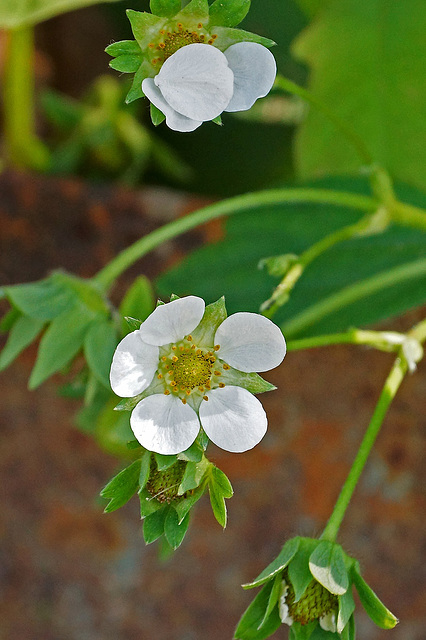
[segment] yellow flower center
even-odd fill
[[[211,376],[213,364],[210,354],[197,353],[190,349],[187,349],[176,356],[176,361],[172,361],[171,368],[175,382],[179,385],[190,389],[207,384]]]

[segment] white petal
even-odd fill
[[[289,608],[286,602],[286,598],[288,590],[288,586],[284,580],[282,582],[282,592],[279,601],[279,613],[281,621],[286,624],[290,626],[293,624],[293,620],[289,614]]]
[[[258,98],[266,96],[271,89],[274,83],[276,75],[276,63],[273,54],[265,47],[257,43],[249,42],[240,42],[229,47],[224,53],[234,74],[234,91],[233,96],[225,111],[231,112],[249,110]]]
[[[178,341],[183,339],[185,335],[190,334],[200,322],[204,314],[205,304],[201,298],[194,296],[188,296],[157,307],[151,314],[142,324],[139,330],[144,341],[150,344],[159,346]]]
[[[144,342],[141,337],[140,330],[136,330],[125,337],[118,345],[113,357],[110,373],[110,381],[112,389],[119,397],[132,397],[144,391],[150,384],[158,367],[159,359],[159,350],[157,346],[153,346]]]
[[[159,88],[165,100],[174,110],[183,115],[194,120],[209,121],[220,115],[228,105],[232,97],[234,88],[234,81],[233,74],[223,53],[213,46],[204,44],[195,43],[183,47],[179,49],[165,61],[154,81]]]
[[[320,617],[319,619],[319,623],[322,629],[329,632],[336,633],[337,629],[336,624],[336,619],[335,612],[331,611],[326,614]]]
[[[136,406],[131,415],[130,424],[136,438],[142,446],[151,451],[166,455],[176,454],[186,450],[194,441],[200,429],[200,424],[197,416],[193,409],[187,404],[184,405],[180,399],[171,395],[155,394],[144,399]]]
[[[224,450],[237,453],[246,451],[257,445],[266,433],[267,425],[267,419],[266,414],[260,402],[249,392],[242,388],[234,386],[225,386],[227,387],[214,389],[206,394],[209,399],[201,403],[199,411],[201,424],[210,440]]]
[[[166,101],[152,78],[145,78],[142,83],[142,90],[147,98],[166,116],[166,123],[169,128],[175,131],[184,132],[189,132],[193,131],[201,125],[203,121],[194,120],[182,115],[174,110]]]
[[[286,344],[280,328],[267,318],[258,314],[246,312],[240,312],[227,317],[219,327],[215,335],[215,345],[220,345],[217,356],[233,367],[244,372],[263,372],[274,368],[282,362],[286,352]]]

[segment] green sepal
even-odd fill
[[[41,384],[52,375],[69,364],[83,345],[84,339],[89,327],[94,320],[94,315],[79,302],[69,311],[64,312],[53,320],[43,335],[40,344],[36,361],[29,380],[29,389],[33,390]]]
[[[129,9],[127,9],[126,14],[130,22],[133,34],[143,53],[147,49],[150,42],[158,39],[159,32],[165,24],[166,20],[147,12],[140,12]]]
[[[13,306],[2,318],[0,322],[0,333],[8,333],[16,322],[22,315],[18,309]]]
[[[177,455],[166,455],[155,453],[154,455],[158,471],[163,471],[169,468],[175,464],[177,460]]]
[[[136,72],[133,78],[131,86],[126,96],[125,101],[126,104],[129,104],[137,99],[145,97],[142,88],[142,82],[146,77],[150,77],[150,74],[147,69],[148,63],[144,60],[140,67]]]
[[[137,396],[130,398],[125,398],[120,401],[114,408],[115,411],[132,411],[135,406],[145,397],[146,397],[145,392],[143,392]]]
[[[110,68],[123,73],[135,73],[140,67],[142,60],[142,53],[140,52],[136,55],[123,54],[118,56],[109,62]]]
[[[35,340],[44,327],[44,321],[32,318],[28,316],[21,316],[18,312],[18,317],[12,326],[10,332],[7,342],[0,355],[0,372],[9,366],[21,352]]]
[[[166,117],[163,112],[162,112],[152,103],[150,103],[150,114],[151,120],[154,126],[159,126],[166,118]]]
[[[269,39],[250,32],[239,29],[224,27],[218,27],[214,30],[218,37],[215,41],[215,46],[222,51],[225,51],[231,45],[241,42],[253,42],[258,43],[268,48],[273,47],[276,43]]]
[[[303,595],[308,586],[313,579],[313,577],[309,568],[309,558],[318,541],[310,538],[300,538],[300,544],[296,554],[288,565],[288,577],[295,594],[294,602],[297,603]]]
[[[222,120],[221,115],[219,115],[210,121],[217,125],[222,126],[223,124]]]
[[[167,514],[164,525],[164,533],[168,543],[175,550],[180,546],[184,538],[188,528],[190,515],[189,511],[181,521],[175,509],[170,508]]]
[[[149,516],[155,512],[161,509],[164,505],[157,500],[149,493],[145,487],[139,490],[138,492],[140,503],[140,509],[141,519]]]
[[[337,633],[330,632],[325,630],[320,626],[318,621],[314,621],[317,623],[312,630],[309,636],[303,635],[303,631],[299,636],[296,636],[297,640],[313,640],[339,640],[339,637]],[[299,625],[302,627],[304,625]]]
[[[173,17],[180,11],[181,7],[181,0],[150,0],[150,9],[151,13],[157,16],[164,17]]]
[[[137,460],[123,470],[113,478],[108,483],[102,490],[100,493],[101,497],[111,499],[104,510],[105,514],[111,512],[119,508],[128,502],[138,489],[139,485],[139,478],[141,467],[141,460]]]
[[[271,391],[276,389],[276,386],[263,379],[258,373],[247,373],[236,370],[231,367],[229,370],[224,370],[221,379],[225,384],[237,386],[241,387],[247,390],[251,393],[256,394]]]
[[[273,587],[275,582],[269,581],[257,595],[243,614],[237,626],[234,636],[234,640],[264,640],[274,633],[282,624],[278,613],[278,609],[276,606],[269,617],[259,630],[259,626],[263,621]]]
[[[282,579],[280,575],[276,575],[273,584],[272,589],[268,601],[264,616],[261,622],[258,627],[258,631],[264,626],[267,621],[273,610],[276,606],[280,597],[282,588]]]
[[[141,323],[151,314],[155,307],[155,298],[151,282],[146,276],[142,275],[137,277],[127,291],[121,302],[119,309],[121,315],[130,318],[139,324],[133,328],[139,328]],[[137,322],[134,318],[138,318]]]
[[[164,532],[165,521],[168,514],[171,509],[169,505],[162,505],[162,508],[158,509],[144,518],[143,527],[143,534],[146,544],[150,544],[159,538]]]
[[[347,624],[344,628],[341,634],[341,639],[344,640],[356,640],[355,626],[355,622],[354,615],[352,615],[349,620]]]
[[[227,510],[225,502],[225,498],[230,498],[233,494],[232,486],[224,473],[218,468],[213,466],[210,471],[208,483],[210,500],[214,515],[219,524],[224,528],[226,527],[227,519]]]
[[[336,624],[337,622],[337,632],[342,633],[349,621],[355,609],[355,604],[351,588],[347,588],[349,589],[337,599],[339,599],[339,609]]]
[[[85,337],[84,344],[84,352],[88,366],[96,377],[106,388],[110,388],[109,374],[111,366],[113,355],[117,345],[117,335],[116,330],[111,321],[102,318],[98,322],[94,322],[89,329]]]
[[[228,499],[233,496],[233,489],[231,484],[228,478],[224,472],[217,467],[212,467],[211,474],[211,478],[214,482],[220,489],[223,497]]]
[[[145,450],[145,451],[141,458],[141,465],[139,477],[139,492],[144,489],[148,481],[150,473],[151,467],[151,452]]]
[[[289,640],[310,640],[314,632],[317,629],[319,625],[317,620],[315,620],[305,625],[295,622],[291,625],[289,636]],[[334,639],[334,633],[333,636]]]
[[[178,515],[179,521],[180,523],[184,519],[186,515],[194,505],[201,497],[204,493],[205,489],[205,485],[203,484],[196,488],[189,496],[182,499],[174,502],[173,507]]]
[[[106,53],[111,56],[116,57],[123,55],[136,55],[140,54],[141,50],[139,44],[134,40],[125,40],[123,41],[115,42],[107,46],[105,50]]]
[[[138,330],[140,327],[142,323],[142,321],[138,319],[134,318],[130,316],[125,316],[124,319],[128,327],[132,331]]]
[[[180,485],[178,489],[178,495],[182,495],[191,490],[196,488],[200,485],[205,474],[210,464],[205,457],[201,462],[188,462],[186,466],[184,474]]]
[[[295,537],[286,542],[277,558],[264,569],[254,581],[242,585],[244,589],[250,589],[261,585],[269,581],[285,569],[297,552],[300,544],[300,537]]]
[[[324,586],[331,593],[337,595],[342,595],[347,591],[349,584],[349,578],[345,562],[345,555],[340,545],[323,539],[316,547],[309,558],[309,567],[312,574],[318,582]]]
[[[352,569],[351,576],[358,593],[359,597],[364,608],[369,616],[378,627],[385,629],[390,629],[395,627],[398,622],[398,620],[385,606],[374,592],[364,580],[361,575],[358,563],[355,563]]]
[[[247,14],[250,8],[251,0],[216,0],[210,6],[209,15],[209,25],[216,26],[233,27],[239,24]]]
[[[142,449],[143,448],[142,445],[136,440],[135,439],[128,441],[126,444],[127,449],[130,450]]]
[[[204,450],[200,443],[199,443],[197,438],[191,446],[186,450],[178,455],[178,459],[184,460],[192,462],[197,462],[197,463],[201,461],[203,457]]]
[[[209,7],[208,0],[191,0],[176,16],[176,20],[178,21],[182,18],[190,18],[196,21],[207,22],[209,18]]]
[[[225,298],[221,297],[217,301],[206,306],[205,309],[204,314],[199,324],[191,334],[194,340],[194,343],[214,347],[214,337],[218,328],[227,317],[227,313],[225,303]]]

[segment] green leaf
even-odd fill
[[[250,8],[251,0],[215,0],[210,7],[210,13],[209,24],[214,25],[228,27],[233,27],[239,24],[247,14]]]
[[[209,482],[209,493],[210,501],[214,516],[219,524],[224,528],[226,527],[227,519],[227,510],[224,497],[219,486],[214,482]]]
[[[0,322],[0,333],[8,333],[12,328],[15,323],[21,316],[21,312],[13,306],[2,318]]]
[[[186,515],[194,505],[201,497],[204,494],[205,488],[204,484],[193,491],[191,493],[189,496],[175,502],[173,506],[177,513],[179,518],[179,522],[183,522],[182,521]]]
[[[264,569],[254,581],[243,585],[244,590],[259,586],[271,580],[287,566],[296,554],[300,544],[300,537],[295,537],[286,542],[277,558]]]
[[[335,633],[330,632],[323,629],[321,627],[318,623],[317,625],[310,636],[309,640],[339,640],[339,636]]]
[[[150,9],[152,14],[159,16],[170,17],[174,16],[179,12],[181,8],[181,4],[180,0],[150,0]]]
[[[298,602],[313,579],[312,575],[309,568],[309,558],[317,543],[316,540],[305,538],[301,538],[299,547],[296,554],[288,565],[288,576],[294,590],[295,596],[295,602]]]
[[[213,347],[214,345],[214,338],[216,331],[222,322],[226,319],[227,315],[225,303],[225,298],[221,297],[217,301],[206,306],[203,317],[196,329],[192,333],[193,338],[195,343]]]
[[[36,362],[31,374],[29,382],[29,388],[34,389],[52,375],[67,365],[74,357],[83,345],[84,339],[90,325],[94,320],[94,315],[81,304],[77,304],[71,311],[66,311],[53,320],[41,339]]]
[[[4,370],[24,349],[34,341],[44,326],[44,320],[37,320],[27,316],[20,316],[16,321],[12,327],[6,344],[0,355],[0,371]]]
[[[355,566],[352,571],[352,579],[355,586],[362,604],[366,612],[376,625],[383,629],[391,629],[395,627],[398,622],[398,620],[385,606],[374,592],[364,580],[360,574],[359,567]]]
[[[174,465],[177,459],[177,455],[166,455],[155,453],[154,455],[158,470],[163,471]]]
[[[275,582],[271,581],[259,592],[242,616],[237,626],[234,636],[234,640],[263,640],[269,637],[282,624],[276,607],[259,631],[259,626],[262,622],[266,611],[272,590]]]
[[[315,620],[310,623],[303,625],[297,622],[294,622],[291,627],[291,632],[289,636],[289,640],[310,640],[314,631],[315,631],[318,626],[318,622],[319,621]]]
[[[273,585],[263,619],[262,620],[258,627],[258,630],[264,626],[276,605],[280,597],[282,586],[282,579],[280,575],[277,575],[273,581]]]
[[[355,609],[355,604],[352,593],[352,589],[350,587],[346,592],[339,597],[339,608],[337,622],[337,632],[342,633],[344,629],[347,625]]]
[[[140,490],[144,488],[149,478],[150,473],[151,461],[151,453],[146,450],[141,458],[141,468],[139,478],[139,484]]]
[[[164,532],[165,522],[169,512],[171,509],[169,505],[163,505],[163,507],[150,514],[145,517],[143,524],[143,535],[146,543],[149,544],[153,542],[159,538]]]
[[[28,25],[36,24],[60,14],[63,13],[103,2],[114,2],[118,0],[22,0],[18,2],[15,0],[2,0],[0,7],[0,28],[7,29],[14,29]]]
[[[118,56],[109,62],[109,66],[113,69],[120,72],[125,73],[135,73],[139,68],[141,64],[142,60],[142,55],[139,51],[139,55],[133,55],[123,54]]]
[[[210,463],[205,459],[200,462],[188,462],[180,485],[178,489],[178,495],[182,495],[191,490],[197,488],[200,484],[205,474]]]
[[[286,338],[301,337],[344,331],[353,326],[364,326],[395,316],[426,302],[426,275],[419,267],[409,278],[397,280],[389,276],[382,283],[382,275],[394,268],[405,269],[404,265],[425,259],[426,233],[394,225],[380,235],[358,238],[337,245],[316,259],[304,272],[291,294],[290,300],[277,313],[274,319],[285,331]],[[340,228],[359,221],[361,214],[342,206],[334,207],[311,204],[263,206],[231,217],[226,221],[226,236],[223,241],[205,246],[186,258],[177,266],[156,281],[161,296],[172,290],[185,294],[184,283],[191,281],[191,294],[213,299],[225,294],[229,314],[242,311],[258,312],[261,301],[267,299],[278,282],[256,267],[262,257],[287,252],[300,254],[316,242]],[[354,300],[326,308],[322,314],[310,315],[317,305],[352,286],[362,286],[372,278],[376,279],[376,289],[372,292],[365,290]],[[369,193],[368,181],[359,179],[331,178],[308,186],[364,193]],[[412,188],[397,186],[397,196],[407,203],[426,208],[426,195]]]
[[[155,307],[155,297],[150,280],[144,276],[138,276],[127,291],[120,305],[119,310],[121,315],[126,317],[137,318],[139,323],[139,326],[135,326],[135,328],[139,328],[142,321],[143,321],[151,314]]]
[[[407,0],[403,2],[384,2],[380,0],[342,0],[338,2],[328,2],[317,15],[312,24],[300,35],[293,48],[295,55],[312,68],[310,90],[315,98],[324,103],[366,142],[376,162],[387,168],[393,177],[421,188],[426,187],[426,155],[420,141],[426,138],[426,91],[423,62],[426,57],[426,14],[423,0]],[[330,122],[316,108],[311,108],[298,133],[296,144],[296,158],[300,177],[305,178],[315,176],[358,171],[361,161],[353,149]]]
[[[75,297],[69,289],[62,284],[53,280],[53,277],[33,283],[17,285],[5,287],[6,295],[12,304],[24,314],[35,319],[48,321],[53,319],[72,307],[75,303]]]
[[[165,519],[164,532],[166,538],[171,547],[175,550],[180,546],[188,529],[190,512],[188,512],[181,522],[177,513],[174,508],[170,508]]]
[[[342,595],[347,591],[349,584],[349,579],[345,563],[344,555],[340,545],[324,540],[319,543],[310,556],[309,561],[309,567],[312,574],[318,582],[324,586],[327,590],[336,595]]]
[[[119,508],[128,502],[138,489],[139,483],[139,477],[141,466],[141,460],[137,460],[123,470],[117,475],[104,487],[100,493],[101,497],[111,499],[104,510],[105,514],[111,512]]]
[[[140,54],[141,50],[139,44],[134,40],[125,40],[123,41],[115,42],[106,47],[105,52],[109,55],[115,57],[122,55],[136,55]]]
[[[113,355],[117,345],[117,334],[114,326],[111,321],[102,319],[97,322],[93,323],[86,335],[84,343],[84,349],[85,355],[88,365],[96,377],[106,388],[110,388],[109,376]]]
[[[153,498],[153,496],[148,492],[146,488],[143,488],[138,491],[140,502],[140,508],[141,518],[144,518],[163,508],[164,504]]]
[[[211,479],[220,489],[221,494],[226,498],[231,498],[233,495],[233,489],[231,484],[229,480],[223,471],[216,467],[213,467],[211,471]]]
[[[153,125],[156,126],[160,125],[165,120],[166,116],[152,103],[150,103],[150,115]]]

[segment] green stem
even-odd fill
[[[285,336],[294,336],[325,317],[335,311],[351,304],[367,296],[371,296],[378,291],[410,279],[413,277],[418,277],[426,273],[426,257],[412,262],[397,266],[391,269],[378,273],[371,277],[344,288],[337,292],[305,309],[290,320],[280,326]]]
[[[364,142],[345,122],[315,96],[305,89],[293,82],[281,76],[277,76],[274,86],[286,92],[300,96],[309,103],[313,105],[327,117],[329,121],[333,123],[337,130],[340,131],[356,151],[363,163],[370,165],[374,163],[374,159]]]
[[[377,206],[377,202],[374,198],[352,193],[320,189],[300,188],[292,189],[278,189],[240,195],[205,207],[186,216],[173,221],[157,229],[148,235],[140,239],[120,253],[95,276],[97,283],[107,290],[122,273],[141,258],[164,242],[209,221],[222,216],[235,214],[255,208],[265,206],[293,203],[321,203],[331,205],[348,207],[365,211],[373,211]]]
[[[426,213],[423,209],[407,204],[395,200],[390,207],[390,213],[391,217],[394,222],[426,231]]]
[[[356,344],[357,342],[354,337],[354,330],[350,330],[350,331],[342,333],[328,334],[294,340],[287,341],[287,351],[294,351],[340,344]]]
[[[389,407],[396,394],[408,368],[406,360],[398,356],[385,383],[369,425],[350,471],[341,491],[331,515],[322,534],[321,538],[326,540],[335,541],[347,508],[354,492],[356,486],[381,427]],[[426,338],[426,320],[423,320],[409,332],[408,336],[414,338],[420,342],[424,342]]]
[[[39,170],[45,170],[49,162],[49,155],[47,149],[37,138],[35,132],[34,101],[34,40],[32,27],[22,27],[10,31],[8,35],[8,47],[5,61],[3,102],[6,154],[10,163],[19,168],[33,168]]]

